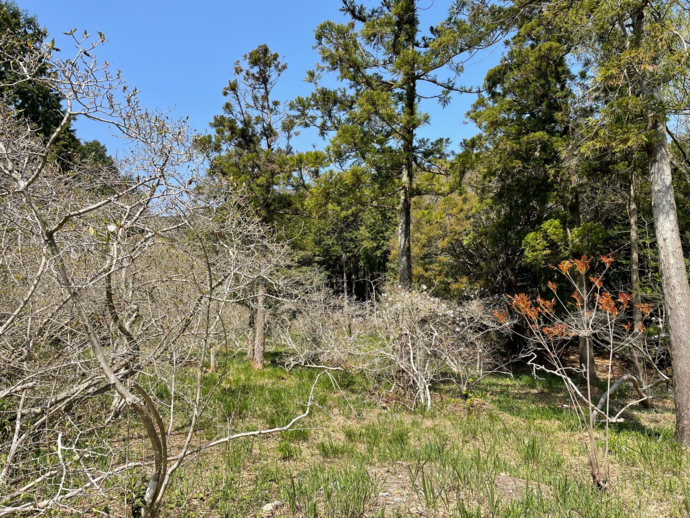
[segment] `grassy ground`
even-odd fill
[[[503,517],[534,516],[595,517],[690,516],[690,478],[688,474],[688,454],[674,444],[672,402],[662,399],[653,410],[635,409],[627,414],[625,422],[613,426],[611,438],[612,488],[605,492],[592,488],[587,466],[584,436],[559,379],[536,380],[528,375],[489,378],[466,399],[449,387],[439,387],[434,408],[429,414],[412,413],[394,401],[383,401],[363,379],[339,372],[335,377],[338,387],[325,377],[318,382],[316,411],[294,430],[274,436],[236,441],[206,454],[182,468],[166,496],[164,516],[396,517],[409,516]],[[257,373],[242,364],[224,381],[213,408],[200,427],[208,438],[222,435],[228,431],[280,426],[302,411],[317,370],[297,370],[290,373],[272,365]],[[280,502],[269,510],[261,511],[266,504]],[[208,374],[209,386],[216,375]]]

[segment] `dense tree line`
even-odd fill
[[[344,22],[326,21],[316,29],[315,38],[321,61],[306,77],[313,91],[286,103],[274,99],[272,90],[286,66],[264,44],[246,56],[246,70],[238,65],[236,78],[223,92],[232,98],[212,124],[217,134],[202,139],[206,149],[215,152],[211,173],[232,177],[270,221],[282,231],[304,264],[318,264],[329,274],[333,288],[351,298],[370,298],[372,283],[390,281],[402,287],[423,286],[439,297],[463,300],[481,294],[540,293],[556,274],[549,266],[569,258],[613,254],[617,262],[607,273],[617,288],[632,291],[635,304],[653,303],[658,311],[657,325],[647,333],[661,344],[669,332],[680,378],[690,348],[685,327],[690,320],[690,305],[685,259],[690,252],[687,143],[688,11],[681,1],[638,1],[615,7],[605,2],[455,2],[427,32],[420,27],[420,4],[413,0],[383,0],[371,7],[343,0]],[[478,94],[466,117],[480,128],[477,135],[460,143],[422,138],[419,129],[434,122],[422,110],[423,100],[434,98],[450,111],[452,96]],[[503,39],[505,48],[499,63],[487,73],[482,85],[462,86],[465,61]],[[290,138],[300,127],[316,128],[325,141],[322,150],[303,153],[290,147]],[[581,339],[581,361],[594,351]],[[336,89],[322,86],[325,77],[338,80]],[[253,161],[250,166],[236,164],[240,155]],[[579,281],[585,289],[590,281],[583,275]],[[252,154],[242,151],[251,139]],[[677,431],[687,442],[690,431]]]
[[[456,2],[425,32],[420,25],[420,5],[414,0],[384,0],[370,8],[348,0],[341,4],[345,22],[325,21],[314,33],[321,61],[306,77],[313,90],[293,100],[276,99],[274,90],[287,66],[266,44],[249,52],[222,93],[229,99],[211,125],[215,133],[199,138],[196,146],[210,157],[209,175],[229,179],[265,223],[272,225],[291,243],[299,264],[323,267],[343,300],[371,298],[377,285],[390,280],[402,287],[421,286],[444,298],[465,299],[479,294],[538,293],[555,274],[547,267],[567,258],[613,253],[618,261],[609,274],[620,288],[632,289],[637,305],[646,300],[659,306],[659,327],[652,332],[684,343],[688,296],[684,257],[690,250],[688,193],[687,114],[687,10],[680,1],[635,2],[620,8],[592,0],[575,6],[564,0],[545,2]],[[4,102],[47,138],[64,124],[51,151],[65,173],[78,160],[92,160],[113,168],[105,148],[97,141],[82,143],[64,116],[60,97],[40,83],[14,82],[19,70],[5,58],[0,67]],[[444,137],[433,141],[420,136],[420,130],[433,122],[422,110],[422,100],[435,99],[450,111],[453,96],[473,94],[479,97],[465,116],[479,127],[478,135],[457,144]],[[2,32],[13,35],[15,44],[29,49],[43,44],[48,33],[13,3],[2,3]],[[505,50],[498,65],[490,70],[481,85],[462,86],[465,61],[504,39]],[[301,127],[316,128],[326,144],[319,150],[300,152],[291,143]],[[325,75],[337,80],[337,88],[321,86]],[[263,342],[263,330],[257,329],[256,341]]]

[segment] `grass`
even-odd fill
[[[196,459],[178,472],[166,497],[164,516],[260,517],[262,506],[277,501],[275,517],[397,517],[408,516],[449,517],[678,517],[690,515],[689,454],[674,443],[672,402],[662,400],[655,410],[632,409],[625,416],[625,422],[611,426],[612,487],[606,492],[593,488],[588,472],[584,436],[559,380],[550,378],[538,380],[528,375],[490,378],[474,388],[470,398],[444,386],[432,412],[423,415],[389,403],[384,410],[371,395],[366,379],[338,372],[333,383],[323,377],[317,386],[315,412],[295,429],[278,435],[235,441]],[[229,429],[238,431],[283,425],[301,412],[318,372],[308,368],[287,373],[274,365],[257,372],[242,364],[221,382],[203,431],[204,436],[218,436]],[[218,374],[209,374],[207,384],[212,387]]]

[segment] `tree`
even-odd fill
[[[372,171],[356,166],[343,171],[331,169],[322,172],[311,180],[300,200],[295,223],[300,228],[294,231],[293,247],[299,250],[331,274],[336,290],[343,292],[343,307],[347,313],[350,298],[368,299],[373,296],[372,285],[385,275],[385,270],[390,252],[389,238],[394,224],[391,207],[386,204],[386,198]]]
[[[97,487],[81,504],[91,513],[97,503],[112,504],[112,489],[124,487],[123,476],[135,481],[142,517],[159,516],[166,489],[187,457],[239,438],[283,431],[308,414],[313,400],[310,394],[306,412],[283,427],[233,434],[197,443],[195,434],[220,380],[209,387],[202,376],[212,343],[226,338],[232,306],[246,299],[247,287],[286,261],[286,245],[276,242],[267,226],[247,212],[226,186],[182,173],[200,165],[187,124],[141,108],[133,92],[120,99],[124,84],[89,56],[102,41],[91,42],[75,38],[76,50],[71,59],[61,60],[45,45],[12,57],[28,75],[17,79],[43,85],[61,95],[65,104],[63,117],[54,132],[46,139],[32,123],[0,104],[0,224],[3,288],[0,292],[0,360],[0,395],[3,426],[0,449],[4,462],[0,470],[0,515],[42,513],[65,506]],[[114,185],[111,170],[97,159],[77,162],[74,177],[66,181],[50,150],[72,119],[81,117],[110,124],[130,146],[115,165],[122,175]],[[141,457],[128,459],[130,437],[117,433],[132,425]],[[103,400],[110,397],[127,405],[135,419],[112,410]],[[182,418],[186,439],[170,445],[170,435]],[[0,37],[0,50],[12,49],[14,41]],[[48,63],[52,72],[44,77],[40,72],[42,64]],[[160,411],[161,397],[169,402],[163,418]],[[195,364],[192,371],[183,367],[190,360]],[[182,376],[195,382],[180,383]]]
[[[62,97],[58,91],[35,79],[27,80],[20,68],[17,56],[26,55],[39,50],[48,36],[48,32],[40,26],[36,17],[30,16],[13,2],[8,0],[0,0],[0,37],[6,36],[4,52],[0,53],[0,84],[5,85],[0,88],[0,101],[14,110],[17,115],[30,122],[44,139],[50,138],[56,131],[64,119],[65,110]],[[75,161],[82,159],[99,160],[104,164],[113,163],[104,146],[95,140],[84,145],[80,142],[70,122],[57,134],[56,141],[51,144],[51,154],[58,159],[61,169],[65,172],[69,171]],[[49,61],[45,60],[35,64],[36,68],[35,73],[45,77],[50,71]],[[54,48],[52,41],[50,45]]]
[[[370,10],[352,0],[343,0],[341,11],[351,20],[347,23],[324,22],[315,30],[316,46],[321,56],[321,65],[307,76],[316,88],[310,98],[297,98],[293,104],[302,125],[317,127],[322,134],[335,133],[331,145],[338,161],[360,164],[375,171],[386,180],[395,180],[389,195],[398,194],[398,278],[400,287],[409,288],[412,282],[411,233],[411,211],[415,177],[424,174],[449,173],[444,167],[448,155],[448,141],[442,138],[433,142],[419,136],[419,129],[429,123],[429,117],[419,109],[421,98],[437,98],[442,105],[448,105],[452,93],[467,91],[457,84],[463,67],[461,56],[473,53],[492,43],[497,34],[485,20],[501,11],[497,8],[472,10],[470,17],[463,12],[464,2],[454,4],[445,20],[430,29],[425,36],[420,29],[419,8],[417,0],[383,0]],[[323,71],[334,72],[346,88],[333,90],[318,86]],[[436,93],[421,92],[424,84],[436,88]],[[444,70],[448,71],[448,77],[438,78]]]
[[[212,176],[221,176],[228,179],[248,200],[265,222],[273,222],[290,199],[289,193],[279,191],[279,187],[289,185],[288,179],[287,158],[291,153],[290,141],[293,127],[285,112],[281,102],[274,98],[274,89],[287,66],[279,60],[279,54],[271,52],[267,45],[260,45],[243,57],[245,64],[244,68],[237,60],[234,69],[235,78],[223,90],[223,96],[229,99],[223,106],[223,114],[215,116],[209,127],[215,130],[213,135],[206,135],[198,140],[199,147],[212,156],[209,172]]]
[[[487,206],[481,213],[491,218],[468,239],[482,241],[485,252],[479,261],[493,263],[498,271],[492,278],[493,287],[515,293],[519,290],[531,290],[542,281],[544,263],[556,262],[578,255],[596,253],[606,235],[604,225],[582,217],[588,163],[573,157],[578,107],[573,87],[576,79],[566,62],[571,41],[568,36],[539,23],[540,10],[526,9],[516,21],[517,31],[500,63],[488,72],[484,82],[484,90],[468,115],[483,133],[465,142],[466,153],[475,154],[470,164],[480,176],[472,187]],[[580,363],[588,380],[596,381],[593,345],[586,336],[579,336]],[[586,292],[586,277],[580,276],[581,291]]]
[[[532,266],[540,267],[544,261],[556,261],[580,251],[572,240],[572,232],[580,226],[580,189],[577,173],[568,168],[563,156],[571,141],[574,97],[572,87],[573,76],[566,62],[567,42],[558,35],[534,25],[533,14],[524,16],[518,26],[518,30],[500,64],[489,71],[484,82],[484,91],[467,115],[481,129],[481,134],[465,143],[465,149],[477,155],[471,165],[480,175],[480,183],[475,182],[474,187],[481,199],[489,200],[496,212],[488,242],[496,242],[500,250],[492,254],[493,260],[500,260],[507,276],[504,290],[515,291],[537,281],[530,271]],[[535,247],[529,243],[538,240],[538,234],[547,234],[554,242]]]
[[[676,415],[676,436],[681,443],[690,444],[690,289],[684,258],[672,178],[667,132],[667,122],[670,117],[684,112],[686,98],[669,94],[668,84],[678,94],[684,91],[680,85],[687,79],[690,68],[690,54],[688,50],[690,30],[685,3],[672,0],[647,1],[641,0],[618,6],[595,2],[585,10],[596,14],[590,22],[589,37],[580,39],[581,48],[592,64],[595,85],[603,94],[617,88],[618,94],[609,112],[604,112],[604,121],[614,110],[620,110],[636,123],[637,131],[629,132],[627,146],[640,144],[647,157],[646,168],[650,183],[654,224],[658,246],[665,305],[668,313],[668,322],[673,362]],[[576,18],[579,28],[583,20]]]
[[[287,65],[281,62],[277,53],[273,53],[267,45],[261,45],[244,56],[245,68],[237,61],[234,68],[236,79],[230,80],[222,94],[229,99],[223,106],[223,114],[214,117],[210,125],[215,131],[215,135],[208,135],[197,140],[199,148],[212,156],[209,171],[210,175],[227,179],[234,187],[246,197],[264,223],[274,223],[277,218],[291,203],[291,194],[286,188],[290,186],[289,164],[288,157],[291,153],[290,139],[292,135],[293,124],[286,114],[281,102],[273,98],[273,91]],[[254,336],[249,336],[248,357],[256,368],[262,368],[265,343],[266,279],[260,277],[257,281],[257,293],[250,317],[250,332],[254,330]]]
[[[9,59],[7,52],[0,61],[0,80],[4,86],[0,91],[5,103],[17,110],[21,115],[35,124],[40,134],[47,138],[57,128],[63,118],[62,99],[58,93],[50,89],[42,83],[34,81],[21,81],[21,72],[18,68],[18,61]],[[16,45],[16,49],[6,49],[10,52],[17,51],[24,53],[40,47],[47,35],[47,31],[39,26],[37,19],[20,10],[14,2],[2,0],[0,4],[0,35],[12,36],[12,40],[6,40],[7,44]],[[47,63],[40,63],[41,74],[47,73]]]
[[[554,0],[544,7],[544,22],[568,32],[574,40],[575,54],[584,70],[591,70],[591,98],[605,105],[591,123],[603,127],[616,118],[627,120],[626,130],[618,133],[613,141],[618,148],[638,149],[646,154],[645,174],[649,179],[665,306],[667,311],[673,361],[676,414],[676,436],[681,443],[690,444],[690,288],[686,271],[674,192],[667,134],[668,118],[685,114],[687,99],[683,85],[690,69],[690,54],[687,49],[690,36],[686,4],[677,0],[636,0],[618,5],[596,0],[580,2],[575,10],[569,1]],[[613,130],[621,130],[621,125],[611,124]]]

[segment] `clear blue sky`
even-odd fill
[[[263,42],[282,56],[289,66],[279,85],[277,95],[284,100],[309,94],[311,86],[303,82],[304,75],[319,59],[312,47],[314,30],[319,23],[328,19],[345,20],[339,10],[341,0],[302,0],[296,1],[262,0],[199,0],[195,1],[121,0],[117,2],[85,0],[16,0],[19,7],[34,15],[56,40],[56,45],[67,52],[69,45],[62,33],[75,28],[95,35],[98,30],[109,40],[98,52],[98,61],[109,61],[115,70],[120,69],[130,86],[139,88],[144,106],[151,108],[175,108],[173,115],[188,118],[196,130],[206,132],[213,115],[220,113],[223,102],[221,91],[231,77],[234,62]],[[476,96],[456,96],[448,108],[442,110],[435,101],[424,104],[423,109],[431,114],[431,125],[422,132],[428,137],[450,137],[454,145],[477,131],[473,125],[463,123],[465,113]],[[500,46],[467,67],[461,82],[465,85],[480,85],[487,70],[496,63],[502,50]],[[434,24],[444,17],[451,0],[429,0],[429,9],[422,12],[422,26]],[[83,139],[99,138],[112,151],[117,150],[117,141],[111,138],[107,129],[78,126],[78,135]],[[311,143],[322,145],[318,137],[307,133],[297,143],[297,148],[311,147]]]

